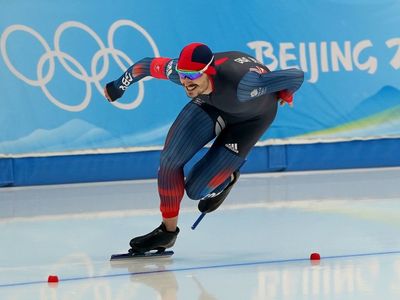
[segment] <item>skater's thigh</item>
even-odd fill
[[[162,154],[162,158],[172,159],[181,161],[181,163],[185,163],[197,152],[205,145],[216,137],[216,128],[220,128],[220,118],[217,110],[207,107],[205,108],[191,101],[183,108],[171,127],[168,133]]]

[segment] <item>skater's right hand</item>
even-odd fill
[[[106,99],[110,102],[114,102],[115,101],[123,95],[124,91],[115,86],[114,81],[107,83],[105,87],[104,88],[104,95]]]
[[[290,107],[293,107],[293,94],[286,90],[282,90],[278,92],[279,103],[282,107],[283,106],[287,103]]]

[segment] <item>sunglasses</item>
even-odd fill
[[[214,56],[213,56],[208,64],[202,69],[198,71],[182,70],[178,69],[177,66],[175,67],[176,71],[181,79],[185,79],[194,80],[200,78],[202,75],[208,68],[211,64],[214,58]]]

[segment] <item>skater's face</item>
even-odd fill
[[[203,94],[207,94],[211,93],[212,89],[211,83],[209,78],[207,74],[203,73],[201,76],[196,79],[192,80],[186,77],[184,78],[180,77],[180,81],[185,90],[186,93],[188,97],[193,98],[199,95]]]
[[[179,69],[177,64],[175,67],[180,79],[180,81],[185,90],[188,97],[193,98],[201,94],[208,94],[212,92],[212,85],[209,76],[205,73],[208,69],[214,60],[214,56],[213,55],[209,62],[200,70],[187,70]]]

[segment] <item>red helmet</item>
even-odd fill
[[[181,52],[178,60],[177,69],[181,70],[194,71],[199,71],[203,69],[208,65],[208,68],[203,72],[210,75],[215,75],[216,71],[214,65],[214,56],[211,50],[207,45],[200,43],[191,43],[184,47]]]

